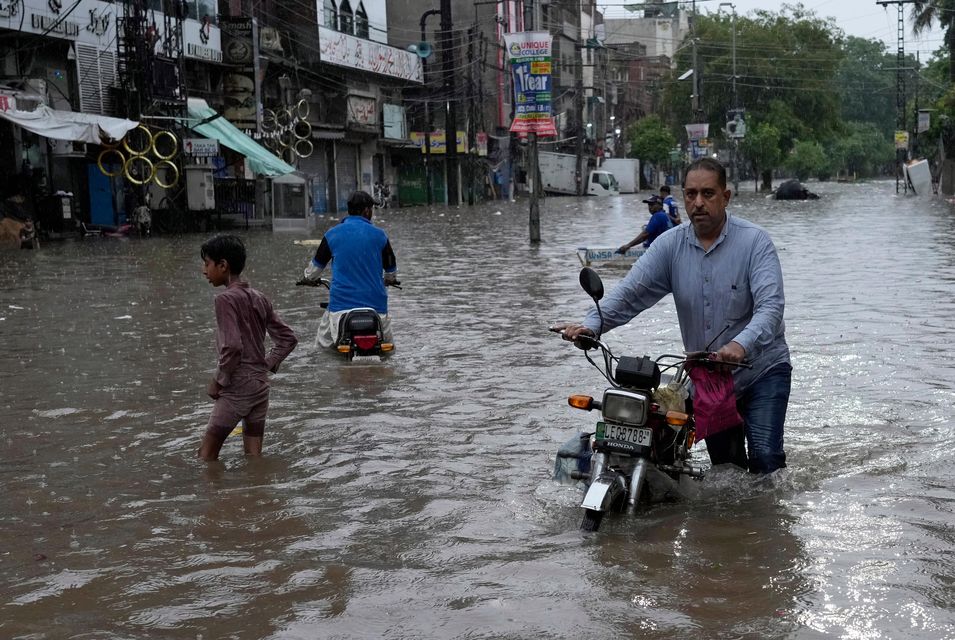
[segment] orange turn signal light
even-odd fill
[[[579,395],[573,395],[568,398],[568,402],[570,406],[575,408],[589,411],[593,409],[594,401],[591,396]]]
[[[389,352],[394,350],[394,346],[393,343],[381,343],[380,346],[381,351],[385,352]]]
[[[667,424],[673,426],[683,426],[687,424],[688,420],[688,415],[685,413],[674,411],[667,411],[665,418]]]
[[[342,353],[348,353],[352,350],[351,349],[350,345],[339,345],[337,348],[338,351]]]

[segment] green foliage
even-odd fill
[[[895,103],[897,55],[887,53],[885,44],[880,41],[849,36],[843,44],[844,58],[838,69],[836,84],[841,94],[841,116],[846,121],[872,122],[888,138],[892,136],[896,123],[896,107]],[[906,86],[914,86],[914,71],[907,73]],[[915,66],[915,59],[909,59],[905,66]]]
[[[700,65],[701,115],[694,115],[691,104],[692,80],[677,81],[675,77],[692,67],[692,48],[686,39],[676,55],[675,70],[663,93],[661,109],[674,131],[681,129],[683,124],[700,120],[709,122],[711,131],[723,129],[728,110],[737,105],[746,108],[747,138],[741,141],[742,156],[767,184],[773,171],[782,164],[804,175],[827,176],[833,172],[850,171],[865,175],[881,170],[885,162],[886,144],[891,146],[896,117],[895,68],[899,66],[894,52],[889,54],[881,41],[846,36],[831,19],[821,19],[801,5],[784,5],[779,12],[757,11],[736,18],[736,96],[733,91],[733,20],[726,11],[698,17],[696,25],[697,52]],[[933,97],[929,80],[919,84],[923,105]],[[915,70],[906,78],[908,86],[915,87]],[[916,62],[911,56],[904,64],[915,68]],[[908,111],[914,114],[914,103]]]
[[[658,115],[652,115],[641,119],[629,127],[627,133],[631,146],[630,156],[655,164],[662,164],[668,160],[670,151],[676,144],[676,139]]]
[[[727,13],[699,17],[697,21],[698,59],[702,64],[700,76],[702,104],[705,120],[722,128],[728,110],[736,103],[747,108],[747,120],[766,121],[775,104],[785,104],[803,126],[808,127],[821,136],[838,130],[840,109],[838,89],[833,82],[844,55],[840,45],[843,32],[833,23],[816,17],[803,8],[784,5],[779,13],[760,11],[736,17],[736,101],[733,95],[733,22]],[[664,94],[664,110],[677,119],[674,125],[694,121],[690,102],[691,80],[669,83]],[[680,73],[692,66],[692,49],[686,40],[677,57],[676,70]],[[781,127],[784,145],[791,144],[790,126]]]
[[[948,54],[949,70],[948,81],[955,83],[955,0],[914,0],[910,15],[914,34],[918,34],[936,25],[945,30],[944,40]]]
[[[751,129],[740,145],[740,152],[751,164],[754,174],[758,174],[761,170],[772,169],[778,166],[782,158],[782,154],[780,150],[780,132],[778,128],[768,122],[762,122]]]
[[[785,166],[801,181],[807,180],[810,176],[819,174],[828,175],[829,167],[828,162],[824,148],[816,141],[797,141],[785,162]]]
[[[834,172],[867,177],[879,173],[882,168],[892,163],[895,155],[894,146],[875,124],[865,122],[848,122],[845,133],[835,138],[828,147],[829,169]]]

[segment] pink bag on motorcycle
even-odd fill
[[[695,416],[696,440],[700,441],[710,436],[743,424],[743,420],[736,407],[735,387],[732,373],[700,362],[688,362],[686,368],[694,385],[693,410]]]

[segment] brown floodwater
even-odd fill
[[[893,182],[811,185],[823,195],[817,202],[777,202],[744,192],[733,210],[768,228],[778,246],[786,280],[786,328],[796,370],[785,436],[790,467],[768,482],[716,468],[677,501],[651,505],[633,518],[609,518],[596,536],[579,533],[579,491],[551,481],[554,453],[575,431],[593,428],[593,416],[568,408],[567,394],[601,392],[602,379],[577,350],[545,329],[552,321],[580,319],[591,304],[577,284],[578,245],[616,246],[636,235],[646,216],[641,194],[609,199],[548,198],[542,208],[542,245],[529,246],[526,203],[491,203],[471,208],[387,210],[375,219],[393,238],[404,288],[390,293],[396,352],[387,362],[349,362],[312,346],[323,292],[294,285],[311,253],[286,234],[243,232],[250,254],[246,277],[267,295],[300,336],[300,345],[275,378],[263,459],[245,460],[238,437],[226,441],[220,463],[202,464],[194,457],[211,406],[203,391],[214,365],[212,289],[200,274],[199,236],[47,243],[38,252],[0,252],[0,541],[0,638],[612,638],[955,638],[955,417],[955,366],[948,350],[955,335],[955,215],[945,203],[896,196]],[[606,337],[619,356],[680,351],[674,308],[670,299]],[[602,269],[608,287],[625,271]]]

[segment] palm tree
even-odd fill
[[[913,33],[917,35],[933,27],[936,23],[941,28],[945,29],[944,41],[949,51],[949,69],[950,81],[955,83],[955,0],[914,0],[911,15]]]

